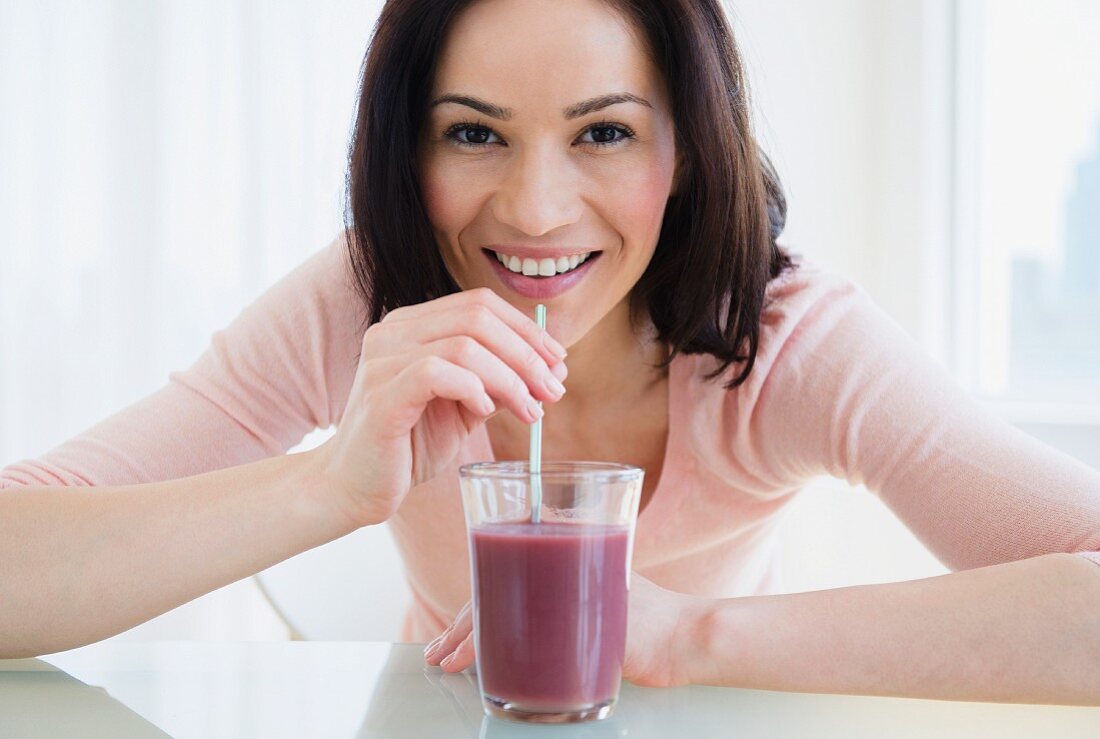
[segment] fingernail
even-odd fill
[[[427,645],[424,650],[424,655],[426,659],[430,659],[438,649],[440,645],[440,639],[438,638]]]
[[[527,410],[530,417],[536,421],[543,417],[543,410],[540,404],[532,398],[530,398],[527,403]]]
[[[544,385],[548,392],[556,398],[560,398],[565,392],[565,387],[557,378],[552,375],[548,375],[544,381]]]
[[[547,333],[544,332],[544,346],[560,360],[567,356],[567,352],[563,345],[562,345]]]
[[[568,368],[564,362],[558,362],[551,367],[552,374],[560,381],[564,381],[568,375]]]
[[[495,405],[490,397],[486,394],[484,394],[480,403],[484,415],[491,415],[496,411]]]
[[[440,664],[442,666],[449,666],[453,662],[456,654],[452,653],[442,660]]]

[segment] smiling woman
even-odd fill
[[[363,86],[349,169],[352,260],[373,323],[391,309],[478,286],[511,292],[514,304],[530,315],[536,300],[552,300],[550,331],[570,345],[584,335],[601,344],[595,324],[611,314],[611,325],[623,327],[632,307],[673,351],[704,352],[723,360],[717,371],[739,364],[731,386],[747,377],[754,361],[765,285],[791,263],[774,241],[783,228],[786,207],[776,175],[753,139],[742,63],[718,4],[693,2],[608,3],[576,2],[521,4],[453,1],[390,3],[384,9],[363,68]],[[565,270],[558,260],[598,256],[580,275],[539,280]],[[370,218],[371,213],[395,214],[394,218]]]
[[[1100,474],[1003,425],[973,402],[851,283],[779,248],[786,206],[777,178],[754,141],[737,48],[715,0],[392,0],[384,7],[362,69],[358,114],[349,158],[347,231],[242,313],[170,386],[47,455],[4,470],[0,500],[0,560],[26,563],[0,573],[0,655],[36,654],[101,638],[268,565],[364,526],[389,524],[415,598],[403,629],[406,640],[432,641],[426,658],[453,671],[471,662],[470,570],[456,468],[464,462],[525,457],[529,425],[546,415],[542,453],[549,460],[606,459],[646,468],[635,541],[625,676],[650,686],[700,682],[781,689],[1013,701],[1099,702]],[[810,480],[825,473],[869,486],[949,567],[965,571],[914,582],[778,596],[773,537],[783,511]],[[307,453],[281,456],[304,432],[335,423],[335,436]],[[550,307],[546,330],[529,319],[536,300]],[[60,496],[43,489],[59,482],[75,486]]]

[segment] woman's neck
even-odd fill
[[[587,413],[609,404],[618,405],[618,401],[631,402],[666,376],[666,370],[658,365],[667,357],[667,347],[656,340],[656,330],[647,320],[642,326],[631,325],[628,299],[624,299],[584,336],[570,347],[566,363],[570,372],[565,382],[567,393],[556,405],[554,410],[580,413]]]
[[[570,346],[566,362],[570,372],[565,381],[567,392],[558,403],[547,404],[543,451],[556,459],[603,458],[635,463],[652,470],[659,470],[667,427],[667,387],[661,387],[667,381],[667,369],[656,366],[667,357],[667,349],[656,340],[652,325],[631,327],[628,305],[624,300],[579,341]],[[488,423],[491,444],[496,459],[525,459],[530,428],[510,413],[497,413]],[[626,429],[623,433],[608,433],[608,429]]]

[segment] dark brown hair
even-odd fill
[[[669,199],[653,258],[630,295],[633,312],[647,312],[671,353],[709,353],[720,362],[714,378],[736,363],[739,367],[727,386],[731,388],[746,380],[755,362],[767,283],[792,264],[775,242],[786,219],[786,203],[777,175],[752,134],[745,76],[732,32],[717,0],[611,0],[643,33],[669,89],[682,167],[676,194]],[[358,290],[368,307],[367,323],[377,322],[388,310],[437,298],[460,290],[446,268],[428,221],[418,180],[417,143],[425,119],[436,62],[450,21],[471,0],[386,0],[362,66],[357,117],[349,153],[347,181],[349,252]]]

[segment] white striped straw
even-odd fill
[[[529,468],[531,479],[531,523],[536,524],[540,523],[542,499],[541,476],[542,426],[542,419],[540,418],[531,424],[529,454],[530,459]],[[536,322],[540,328],[545,329],[546,325],[546,306],[539,303],[536,307]],[[542,408],[542,403],[538,402],[540,409]]]

